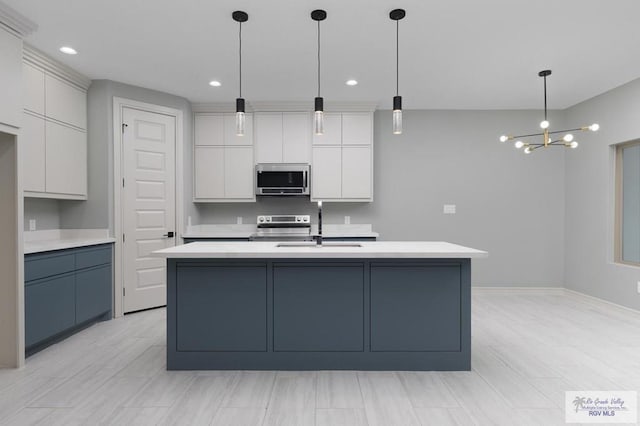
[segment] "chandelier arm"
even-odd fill
[[[549,134],[553,134],[564,133],[574,131],[583,131],[588,130],[588,126],[585,130],[585,128],[579,128],[562,130],[554,131],[550,131]]]
[[[510,139],[516,139],[529,137],[540,136],[544,135],[544,133],[538,133],[534,134],[529,134],[525,135],[511,136]]]

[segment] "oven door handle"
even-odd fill
[[[304,188],[307,188],[308,187],[307,180],[307,176],[308,172],[306,171],[304,171]]]

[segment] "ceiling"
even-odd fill
[[[27,38],[27,42],[93,79],[109,79],[183,96],[194,102],[232,102],[238,95],[238,24],[231,19],[232,11],[240,9],[249,13],[249,21],[243,25],[243,94],[247,101],[311,101],[316,94],[316,24],[309,17],[311,9],[326,8],[328,19],[322,23],[322,93],[326,101],[374,101],[383,109],[390,108],[395,89],[395,24],[387,15],[392,8],[405,7],[408,16],[400,22],[400,91],[406,109],[533,109],[542,107],[542,82],[536,72],[548,68],[554,71],[548,82],[550,108],[565,108],[640,77],[640,57],[638,53],[640,0],[441,0],[437,1],[341,0],[216,0],[1,0],[38,24],[39,30]],[[80,52],[75,56],[66,56],[57,50],[67,44]],[[221,81],[222,86],[214,89],[207,84],[212,78]],[[344,82],[352,77],[360,83],[348,88]]]

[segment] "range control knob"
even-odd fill
[[[266,220],[265,219],[263,216],[259,216],[261,217],[258,217],[258,221],[262,223]]]
[[[297,221],[295,222],[300,222],[301,221],[301,217],[297,216],[296,216],[295,220]]]

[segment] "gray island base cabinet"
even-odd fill
[[[229,369],[252,370],[470,370],[470,258],[291,258],[249,258],[245,259],[213,258],[168,258],[167,365],[168,370]]]

